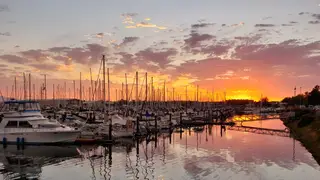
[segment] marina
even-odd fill
[[[23,150],[11,145],[1,149],[1,160],[0,168],[3,179],[21,179],[25,178],[52,179],[64,179],[70,177],[78,179],[205,179],[267,179],[290,179],[298,177],[312,180],[317,178],[320,174],[320,167],[300,143],[289,137],[274,136],[228,130],[224,131],[220,126],[208,125],[201,130],[185,129],[183,133],[169,133],[148,139],[125,140],[118,144],[103,146],[95,145],[73,146],[25,146]],[[264,121],[262,126],[266,128],[286,129],[279,119],[278,121]],[[261,126],[262,123],[248,122],[246,126]]]
[[[69,1],[22,1],[0,0],[0,176],[0,180],[169,180],[320,180],[320,87],[319,83],[320,71],[320,35],[318,31],[320,22],[319,5],[314,1],[291,0],[273,1],[233,1],[229,3],[217,0],[205,1],[176,1],[164,0],[142,1],[137,0],[107,1],[87,1],[83,0]]]

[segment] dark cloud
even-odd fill
[[[48,49],[47,51],[52,53],[59,54],[58,56],[53,56],[54,59],[65,62],[66,65],[70,65],[73,61],[74,62],[87,65],[91,65],[99,62],[103,53],[105,53],[107,49],[103,46],[98,44],[87,44],[86,46],[82,47],[76,47],[72,48],[68,47],[53,47]]]
[[[214,45],[210,45],[204,46],[198,49],[193,49],[191,52],[194,54],[205,54],[211,56],[219,56],[227,53],[228,51],[231,47],[227,45],[213,44]]]
[[[239,61],[231,60],[223,60],[219,58],[206,58],[208,59],[203,59],[196,61],[187,61],[181,64],[180,66],[176,67],[176,70],[174,76],[176,75],[178,76],[181,74],[191,74],[192,77],[201,79],[210,78],[214,78],[216,75],[224,73],[228,70],[232,70],[235,71],[235,66],[239,67],[240,63]]]
[[[286,27],[287,26],[293,26],[293,24],[282,24],[282,26]]]
[[[209,27],[209,26],[213,26],[215,24],[213,23],[198,23],[200,24],[195,24],[191,25],[191,28],[195,29]]]
[[[95,63],[100,62],[101,57],[104,52],[106,51],[106,47],[103,46],[98,44],[87,44],[87,49],[90,54],[91,60],[89,63],[89,64],[91,63]]]
[[[215,36],[208,34],[200,34],[196,32],[192,31],[188,38],[184,40],[185,44],[185,47],[184,47],[186,50],[201,46],[201,44],[202,42],[210,40],[215,39]]]
[[[10,11],[10,10],[8,5],[0,4],[0,12],[6,12]]]
[[[49,48],[48,51],[56,53],[64,52],[69,50],[72,48],[66,47],[51,47],[53,48]]]
[[[255,27],[274,27],[276,25],[272,24],[256,24]]]
[[[320,20],[320,14],[312,14],[312,17],[317,18],[315,19]]]
[[[310,21],[307,23],[312,24],[320,24],[320,21],[316,20],[318,21]]]
[[[120,52],[115,54],[120,56],[119,62],[120,60],[120,63],[109,63],[107,64],[113,65],[114,70],[117,71],[121,71],[130,72],[134,69],[131,67],[136,67],[142,69],[144,69],[150,72],[156,72],[160,68],[154,65],[148,64],[148,62],[143,59],[140,59],[135,56],[135,55],[125,52]]]
[[[243,44],[252,44],[256,42],[262,38],[262,34],[252,34],[248,36],[238,36],[234,37],[234,39],[239,41]]]
[[[39,49],[35,50],[33,50],[23,51],[19,53],[24,57],[29,59],[33,59],[39,62],[42,62],[46,60],[47,58],[47,54],[45,54],[45,52],[43,50]]]
[[[309,12],[300,12],[299,15],[309,14]]]
[[[153,63],[158,65],[159,68],[164,69],[168,66],[171,61],[170,57],[175,55],[178,53],[176,49],[172,48],[164,49],[160,51],[157,51],[153,49],[149,48],[146,49],[138,52],[134,55],[138,58],[139,61],[149,62],[153,62]]]
[[[54,64],[44,63],[46,64],[42,63],[40,63],[35,64],[29,64],[29,66],[33,67],[40,70],[50,71],[54,71],[58,69],[57,68],[58,66]]]
[[[133,43],[139,40],[139,37],[125,37],[121,43],[120,42],[119,46],[124,46],[130,43]]]
[[[133,70],[132,67],[137,66],[137,61],[136,57],[132,54],[125,52],[120,52],[118,53],[114,54],[121,57],[117,58],[119,59],[119,62],[108,62],[109,65],[113,65],[112,66],[114,70],[114,71],[121,72],[119,71],[131,72]]]
[[[161,41],[157,44],[163,45],[167,45],[169,43],[165,41]]]
[[[230,59],[222,59],[217,57],[202,59],[195,61],[187,61],[175,67],[175,71],[172,72],[172,77],[178,77],[182,74],[188,74],[191,78],[199,79],[199,83],[204,89],[207,85],[209,89],[213,86],[217,87],[222,86],[221,88],[232,87],[235,83],[238,88],[250,88],[251,84],[253,88],[258,86],[265,87],[264,91],[273,92],[275,87],[283,87],[283,84],[290,85],[295,84],[297,80],[296,77],[314,77],[312,84],[320,74],[319,68],[320,58],[319,54],[315,54],[320,47],[320,41],[307,44],[301,44],[298,40],[292,39],[276,44],[260,44],[256,42],[253,44],[236,45],[231,48],[235,50],[229,52],[233,54]],[[240,80],[246,80],[246,83],[242,84],[237,83]],[[246,41],[246,38],[240,38],[241,40]],[[273,87],[269,88],[269,83]],[[263,85],[268,84],[268,86]]]
[[[227,25],[225,24],[220,25],[223,27]]]
[[[176,49],[170,48],[164,48],[159,50],[151,48],[147,48],[147,49],[142,50],[134,54],[132,54],[125,52],[120,52],[115,55],[120,56],[119,61],[121,62],[117,63],[108,63],[112,65],[113,65],[114,70],[117,71],[123,71],[130,72],[133,70],[132,67],[137,67],[135,68],[143,69],[150,72],[155,72],[164,71],[168,69],[166,68],[173,66],[169,64],[172,62],[171,57],[176,55],[178,53]]]
[[[6,32],[2,33],[0,31],[0,36],[11,36],[11,33],[10,32]]]
[[[320,49],[320,40],[312,43],[300,45],[298,40],[292,39],[293,40],[288,40],[278,44],[261,44],[241,45],[236,47],[233,57],[240,59],[251,60],[261,60],[268,64],[276,64],[295,65],[299,65],[303,64],[313,66],[317,65],[317,61],[308,61],[311,60],[310,54],[311,55],[313,51]]]
[[[20,47],[19,45],[17,45],[13,47],[17,48],[21,48]]]
[[[0,64],[1,69],[2,68],[7,67],[9,66],[5,64]]]
[[[1,59],[6,61],[10,63],[24,64],[25,63],[29,62],[29,60],[25,58],[19,56],[13,55],[1,55],[0,58]]]
[[[138,13],[122,13],[121,16],[128,17],[133,17],[138,16]]]

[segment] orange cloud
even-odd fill
[[[124,27],[128,29],[139,28],[155,28],[160,30],[164,30],[168,28],[164,26],[159,26],[155,24],[145,22],[141,22],[139,23],[134,24],[136,25],[131,25]]]
[[[62,64],[60,65],[59,65],[55,68],[59,71],[66,72],[73,72],[74,70],[74,66],[73,65],[69,65]]]

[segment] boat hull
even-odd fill
[[[78,137],[80,133],[79,131],[62,131],[58,132],[33,132],[13,133],[6,133],[0,132],[0,143],[15,144],[22,143],[21,141],[22,137],[24,140],[23,144],[50,144],[69,143],[73,143]],[[20,139],[20,141],[17,140]]]
[[[133,137],[133,131],[115,131],[114,133],[113,131],[113,136],[117,138],[122,138],[120,137],[125,138]]]

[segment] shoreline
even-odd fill
[[[281,119],[286,127],[290,129],[291,133],[293,134],[293,138],[294,138],[300,142],[311,154],[318,164],[320,165],[320,122],[315,116],[311,123],[302,127],[301,128],[301,124],[299,128],[299,124],[303,121],[304,121],[304,118],[299,118],[296,120],[287,120]]]

